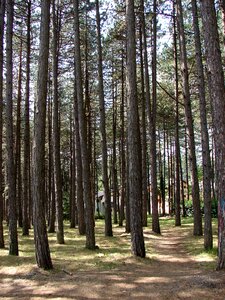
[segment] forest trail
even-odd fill
[[[162,235],[155,235],[149,230],[145,230],[145,237],[147,252],[150,252],[146,259],[137,259],[130,257],[125,260],[120,262],[119,267],[105,271],[97,270],[77,271],[73,271],[68,268],[50,272],[40,270],[33,266],[31,270],[27,273],[15,267],[7,268],[6,267],[0,268],[0,299],[31,299],[35,300],[42,299],[78,299],[82,300],[89,299],[164,299],[172,300],[179,299],[206,299],[225,300],[225,271],[207,270],[207,263],[203,260],[199,261],[194,257],[190,256],[185,245],[187,237],[191,231],[176,227],[162,230]]]

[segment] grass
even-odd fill
[[[51,254],[55,271],[64,269],[70,272],[78,270],[108,270],[115,269],[133,259],[131,256],[130,245],[130,235],[125,233],[123,228],[116,225],[113,226],[114,237],[104,237],[104,220],[97,220],[95,229],[96,235],[96,243],[99,247],[99,249],[92,251],[85,248],[85,236],[80,236],[77,229],[71,229],[68,222],[65,222],[65,245],[57,245],[55,234],[52,233],[48,235]],[[162,234],[166,234],[166,230],[173,228],[175,236],[179,230],[185,237],[185,246],[189,254],[193,257],[205,268],[215,268],[215,264],[217,251],[216,247],[209,251],[203,251],[203,237],[195,237],[192,235],[193,227],[193,218],[190,217],[182,219],[182,227],[174,227],[174,219],[169,217],[160,218],[160,223]],[[32,229],[29,237],[22,236],[21,228],[18,230],[19,242],[19,257],[11,256],[8,255],[8,247],[7,243],[8,237],[8,230],[5,226],[5,233],[6,249],[0,249],[0,263],[1,267],[12,267],[16,266],[28,270],[33,268],[36,263],[35,261],[33,235]],[[147,260],[136,259],[134,263],[146,264],[151,263],[151,259],[157,259],[157,253],[154,247],[154,243],[161,239],[160,235],[153,234],[151,231],[151,219],[149,219],[148,226],[145,230],[146,235],[145,242],[147,253]],[[216,220],[213,220],[214,236],[214,246],[217,241]]]

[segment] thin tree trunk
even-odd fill
[[[25,97],[24,120],[24,153],[23,160],[24,158],[23,167],[23,236],[29,235],[29,210],[28,212],[30,201],[30,163],[30,119],[29,115],[30,111],[30,102],[29,104],[30,98],[30,54],[31,32],[31,1],[29,0],[27,3],[27,36],[26,43],[27,43],[26,47],[27,51],[26,58],[26,93]]]
[[[60,23],[59,7],[56,7],[55,0],[53,0],[52,4],[53,16],[53,154],[54,174],[55,192],[56,214],[56,226],[57,242],[60,244],[64,244],[64,237],[63,214],[63,209],[62,188],[62,176],[61,172],[60,151],[60,132],[59,111],[59,107],[58,84],[58,70],[59,48],[59,41]]]
[[[123,226],[124,214],[124,210],[126,190],[126,166],[125,147],[125,133],[124,114],[124,107],[125,103],[124,98],[124,55],[122,51],[122,55],[121,74],[121,106],[120,110],[121,126],[120,130],[121,132],[121,156],[120,154],[121,160],[121,186],[120,205],[119,224],[119,226]]]
[[[214,2],[210,0],[200,0],[202,16],[202,20],[204,29],[204,36],[206,53],[207,67],[209,75],[209,86],[211,99],[212,103],[213,113],[214,137],[215,145],[215,156],[216,184],[218,204],[218,262],[217,269],[225,269],[225,188],[224,190],[225,177],[225,121],[224,123],[225,107],[224,102],[225,98],[224,77],[222,65],[222,60],[221,56],[216,14],[215,9]]]
[[[193,233],[198,236],[202,234],[202,220],[200,206],[199,188],[199,184],[197,170],[197,165],[195,147],[194,131],[193,124],[193,120],[191,106],[190,92],[189,87],[188,68],[187,61],[186,42],[184,30],[183,15],[181,0],[177,0],[176,4],[177,12],[177,19],[178,27],[180,42],[180,57],[181,69],[183,85],[183,93],[185,109],[185,113],[186,121],[188,132],[188,141],[190,152],[191,169],[192,179],[192,196],[194,215],[194,229]]]
[[[138,108],[137,94],[136,71],[136,60],[135,37],[135,23],[134,4],[134,0],[126,0],[126,13],[127,35],[127,80],[128,102],[128,110],[127,114],[128,124],[128,149],[129,187],[130,215],[131,232],[132,252],[135,256],[145,257],[145,249],[142,225],[142,191],[141,168],[141,147]]]
[[[114,81],[112,78],[112,88],[113,108],[113,141],[112,152],[113,150],[112,157],[112,177],[113,197],[113,220],[114,224],[117,224],[118,222],[117,211],[118,211],[117,206],[118,208],[117,201],[118,190],[117,179],[117,167],[116,148],[116,142],[117,122],[117,106],[114,89]],[[113,67],[112,69],[112,75],[113,73]]]
[[[192,10],[193,22],[195,41],[196,63],[198,79],[199,104],[201,127],[202,150],[203,174],[203,186],[204,208],[204,245],[205,249],[212,249],[213,245],[212,228],[211,205],[212,204],[211,197],[211,166],[209,144],[209,140],[207,118],[206,105],[205,88],[204,73],[203,69],[202,56],[201,46],[200,33],[198,21],[198,17],[197,6],[196,0],[192,0]]]
[[[157,41],[157,15],[156,17],[157,7],[156,0],[153,0],[153,14],[154,12],[153,21],[153,37],[152,60],[152,106],[150,122],[150,143],[151,165],[151,177],[152,199],[152,228],[153,232],[160,234],[160,230],[158,210],[158,204],[157,181],[157,168],[156,145],[156,114],[157,106],[156,108],[157,92],[156,86],[157,76],[157,65],[156,61]]]
[[[49,40],[50,7],[50,0],[43,0],[41,4],[41,21],[40,44],[38,68],[38,72],[37,91],[38,91],[36,107],[35,106],[34,127],[33,154],[33,161],[32,165],[33,169],[33,179],[32,183],[33,187],[33,215],[34,235],[36,259],[38,267],[45,269],[53,269],[50,253],[46,228],[45,211],[45,134],[46,112],[47,85],[48,73]]]
[[[18,223],[19,227],[22,227],[23,222],[22,217],[22,201],[21,196],[22,188],[21,167],[21,107],[22,97],[21,93],[22,83],[22,55],[23,45],[22,38],[21,36],[20,47],[19,62],[18,81],[18,85],[17,104],[16,125],[16,142],[15,149],[16,147],[15,156],[15,170],[16,190],[17,210],[17,215]]]
[[[143,226],[147,226],[147,202],[148,198],[147,191],[147,173],[146,169],[147,163],[147,150],[146,129],[146,104],[145,93],[144,72],[143,51],[143,41],[142,26],[140,26],[140,38],[139,36],[140,42],[140,58],[141,78],[141,84],[142,100],[141,98],[142,104],[141,112],[142,118],[141,117],[142,139],[141,138],[142,145],[142,224]],[[141,11],[145,9],[141,5]]]
[[[16,190],[15,167],[14,163],[13,142],[13,116],[12,112],[13,108],[12,97],[12,88],[13,76],[12,72],[13,68],[12,57],[12,48],[13,26],[14,2],[11,0],[7,0],[6,4],[7,16],[6,46],[6,144],[7,158],[6,162],[7,166],[7,177],[8,189],[9,221],[9,255],[18,255],[18,242],[17,227],[16,204]]]
[[[177,37],[176,26],[176,22],[175,15],[173,19],[174,35],[174,57],[175,77],[175,97],[176,101],[175,105],[175,120],[176,118],[175,125],[175,181],[176,179],[175,188],[175,226],[180,226],[181,224],[180,209],[180,155],[179,157],[180,151],[179,130],[179,92],[178,79],[179,81],[178,74],[178,65],[177,44]],[[174,6],[174,16],[175,14],[175,4]]]
[[[4,209],[3,188],[3,174],[2,170],[3,162],[3,154],[2,149],[3,135],[2,137],[3,131],[3,46],[4,30],[5,4],[5,0],[1,0],[0,3],[0,248],[4,248],[4,236],[3,225]]]
[[[86,121],[84,108],[83,93],[83,85],[81,67],[80,41],[79,22],[79,0],[74,0],[74,21],[75,33],[75,59],[76,81],[77,96],[78,108],[79,132],[81,145],[82,165],[83,185],[85,206],[86,238],[86,248],[91,249],[96,249],[95,241],[94,222],[93,205],[92,201],[91,188],[91,180],[90,173],[89,158],[87,144],[87,138]]]
[[[102,161],[103,183],[104,187],[105,207],[105,236],[112,236],[113,234],[112,230],[111,209],[111,199],[108,180],[108,173],[107,150],[106,132],[105,125],[105,112],[104,89],[103,82],[102,59],[102,55],[101,36],[100,21],[99,6],[99,2],[100,1],[96,0],[96,11],[97,33],[98,55],[98,91],[99,97],[100,119],[101,142],[102,152]]]

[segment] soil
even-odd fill
[[[81,271],[61,270],[49,272],[41,270],[34,266],[28,272],[16,267],[0,267],[0,299],[78,299],[167,299],[171,300],[180,299],[211,299],[220,300],[225,299],[225,271],[207,270],[203,262],[197,261],[195,257],[191,256],[188,252],[185,245],[185,236],[183,231],[176,230],[176,235],[173,229],[165,230],[160,236],[155,236],[157,241],[153,243],[154,251],[158,254],[150,258],[144,259],[137,259],[132,257],[124,261],[115,269],[105,271],[95,270]],[[150,233],[145,232],[145,238],[149,239]]]

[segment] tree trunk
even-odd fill
[[[3,46],[4,30],[5,4],[5,0],[1,0],[0,3],[0,248],[4,248],[4,240],[3,223],[3,219],[4,215],[3,211],[4,207],[3,190],[3,174],[2,170],[3,160],[2,146],[3,138],[2,133],[3,135]]]
[[[175,181],[176,179],[175,186],[175,226],[180,226],[181,224],[180,211],[180,155],[180,151],[179,130],[179,92],[178,79],[179,81],[178,74],[178,66],[177,45],[177,35],[176,28],[175,9],[175,5],[174,7],[174,16],[173,20],[174,34],[174,57],[175,77],[175,99],[176,101],[175,106],[176,104],[175,111],[175,162]]]
[[[85,227],[85,221],[84,202],[82,180],[82,165],[81,148],[79,130],[78,113],[78,109],[77,98],[75,94],[74,101],[74,109],[75,129],[75,149],[76,155],[75,153],[76,163],[76,196],[77,200],[78,220],[78,225],[79,233],[80,235],[84,235],[86,231]]]
[[[120,207],[119,222],[119,226],[123,226],[124,214],[124,210],[126,190],[126,166],[125,147],[125,133],[124,114],[124,55],[122,51],[122,56],[121,75],[121,104],[120,111],[121,125],[120,129],[121,135],[121,148],[120,146],[121,152],[121,156],[120,154],[121,160],[121,182]]]
[[[17,215],[18,223],[19,227],[22,227],[23,222],[22,217],[22,201],[21,196],[22,188],[21,167],[21,107],[22,97],[21,93],[22,83],[22,52],[23,46],[22,37],[21,35],[20,48],[19,61],[18,82],[17,106],[16,121],[16,142],[15,149],[16,147],[15,156],[15,170],[16,190],[17,210]]]
[[[30,35],[31,27],[31,0],[27,1],[27,38],[26,42],[27,42],[26,70],[26,93],[25,97],[24,120],[24,154],[23,159],[24,157],[23,168],[23,235],[29,235],[29,210],[28,212],[30,201],[30,174],[30,120],[29,116],[30,110],[30,103],[29,105],[30,97],[30,47],[31,39]]]
[[[128,102],[128,110],[127,114],[128,124],[128,157],[129,161],[128,165],[129,169],[129,190],[130,212],[131,235],[132,251],[135,256],[145,257],[145,249],[142,225],[142,191],[141,168],[141,147],[140,134],[138,110],[136,75],[136,60],[135,37],[135,23],[134,4],[134,0],[126,0],[126,13],[127,35],[127,80]]]
[[[91,249],[96,249],[95,241],[94,222],[93,205],[92,201],[91,188],[91,182],[89,160],[88,150],[87,143],[87,135],[86,120],[84,108],[83,93],[83,86],[81,66],[80,42],[79,21],[79,0],[74,0],[74,16],[75,44],[75,60],[76,82],[78,108],[79,133],[81,145],[82,165],[83,186],[85,206],[85,211],[86,233],[86,248]]]
[[[109,188],[108,177],[108,173],[107,150],[106,132],[105,125],[105,108],[104,93],[103,78],[102,61],[102,57],[101,34],[100,21],[99,6],[99,2],[100,1],[96,0],[96,11],[97,33],[98,56],[98,91],[99,97],[100,119],[100,128],[101,136],[102,158],[102,163],[103,183],[104,187],[105,207],[105,236],[112,236],[113,234],[112,230],[111,207],[111,197]]]
[[[202,153],[203,173],[203,186],[204,208],[204,249],[212,249],[213,245],[212,228],[211,205],[211,172],[212,174],[211,166],[208,129],[206,107],[205,88],[204,73],[203,69],[202,56],[200,35],[198,19],[197,5],[196,0],[192,0],[192,12],[193,22],[195,41],[196,63],[198,79],[199,104],[201,127]]]
[[[153,37],[152,60],[152,106],[150,122],[150,143],[151,165],[151,178],[152,200],[152,228],[153,232],[160,234],[160,229],[158,211],[158,203],[157,182],[157,167],[156,144],[156,117],[157,109],[156,105],[157,95],[156,85],[157,75],[157,64],[156,60],[157,42],[157,17],[156,15],[157,11],[157,7],[156,0],[153,0],[153,14],[154,12],[153,21]]]
[[[147,202],[148,198],[147,191],[147,173],[146,169],[147,163],[147,149],[146,128],[146,104],[145,93],[144,72],[143,51],[143,41],[142,26],[140,26],[140,56],[141,78],[141,100],[142,104],[141,113],[142,116],[141,121],[141,128],[142,128],[141,132],[142,153],[142,224],[143,226],[147,226]],[[141,11],[145,9],[141,6]]]
[[[60,132],[59,111],[59,107],[58,84],[58,70],[59,48],[60,19],[59,12],[59,7],[56,7],[55,0],[53,0],[52,4],[53,16],[53,50],[52,48],[53,54],[53,156],[54,174],[55,192],[56,214],[56,226],[57,242],[60,244],[64,244],[64,237],[63,216],[62,181],[61,167],[60,156]]]
[[[12,0],[7,0],[6,11],[7,9],[7,20],[6,43],[6,144],[7,158],[6,162],[7,166],[7,173],[8,193],[8,197],[9,213],[8,211],[9,219],[9,255],[18,255],[18,244],[17,227],[16,204],[16,191],[15,168],[14,162],[13,143],[13,116],[12,112],[13,108],[12,97],[12,88],[13,76],[12,72],[13,68],[12,57],[12,48],[13,26],[13,22],[14,4]]]
[[[225,121],[224,123],[225,107],[224,102],[225,98],[224,77],[222,65],[222,60],[221,56],[216,14],[214,4],[214,2],[210,0],[200,0],[204,33],[205,46],[206,52],[207,68],[209,75],[209,86],[211,99],[212,103],[215,147],[215,162],[216,184],[218,204],[218,264],[217,268],[221,269],[225,268],[225,187],[225,141]]]
[[[45,216],[45,134],[46,112],[47,83],[48,79],[48,67],[49,45],[49,34],[50,12],[50,0],[42,0],[41,5],[41,12],[40,45],[39,54],[37,88],[38,93],[37,97],[37,101],[35,109],[34,124],[33,154],[33,161],[32,165],[33,169],[33,179],[32,183],[33,187],[33,215],[34,235],[36,259],[38,267],[45,269],[53,269],[50,253],[47,234]]]
[[[178,27],[180,42],[180,58],[181,70],[183,86],[183,93],[185,109],[185,113],[186,121],[188,132],[188,141],[190,152],[191,171],[192,177],[192,196],[194,215],[194,235],[198,236],[202,235],[202,220],[200,206],[199,188],[199,184],[197,170],[197,165],[195,148],[195,144],[193,123],[193,119],[192,115],[190,94],[189,85],[188,68],[187,61],[186,42],[184,30],[183,15],[181,0],[177,0],[176,6],[177,10],[177,19]]]

